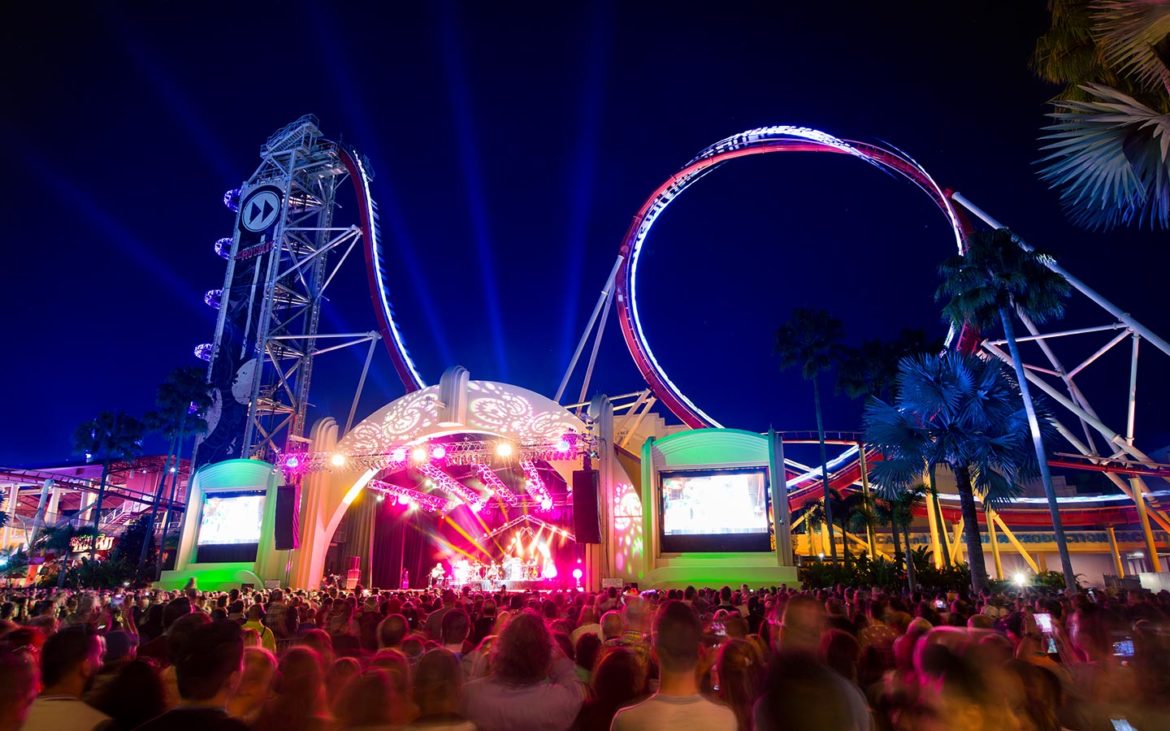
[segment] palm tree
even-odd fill
[[[838,392],[843,392],[851,398],[871,396],[888,399],[892,393],[897,381],[899,363],[902,358],[931,352],[938,353],[945,347],[941,338],[930,338],[922,329],[903,329],[893,341],[877,340],[866,341],[858,348],[843,348],[836,383]]]
[[[1053,101],[1052,123],[1044,129],[1040,177],[1061,194],[1061,200],[1071,221],[1089,228],[1106,229],[1133,223],[1166,229],[1170,220],[1170,85],[1170,4],[1145,0],[1050,0],[1051,27],[1036,43],[1032,64],[1039,77],[1065,88]]]
[[[943,279],[935,298],[950,297],[943,314],[959,329],[966,323],[985,331],[998,324],[1002,327],[1009,349],[1021,398],[1026,412],[1029,432],[1047,500],[1066,585],[1070,590],[1077,587],[1046,456],[1043,436],[1013,328],[1013,312],[1038,323],[1061,317],[1064,312],[1064,300],[1071,293],[1071,287],[1063,277],[1046,266],[1042,255],[1019,246],[1008,229],[999,229],[994,231],[973,233],[966,241],[966,255],[950,257],[939,269]]]
[[[844,330],[842,323],[825,310],[804,308],[796,308],[789,320],[778,328],[775,338],[775,349],[780,358],[780,365],[783,370],[799,365],[803,379],[812,381],[818,438],[824,500],[829,533],[829,544],[831,559],[836,560],[836,551],[833,533],[833,517],[829,503],[830,497],[829,477],[818,374],[831,367],[839,353]]]
[[[153,535],[159,506],[162,501],[167,478],[171,478],[170,499],[164,513],[164,540],[171,515],[170,506],[174,499],[179,477],[181,458],[185,437],[206,434],[208,427],[205,416],[212,403],[211,387],[207,384],[204,369],[197,367],[186,367],[173,370],[158,390],[156,398],[156,410],[146,416],[151,430],[169,438],[169,446],[163,470],[147,522],[148,535]],[[145,564],[149,542],[144,542],[137,563],[137,572],[141,572]]]
[[[873,478],[884,498],[894,498],[919,481],[929,465],[946,465],[954,474],[961,505],[973,589],[977,592],[986,589],[987,581],[975,497],[977,491],[986,504],[1007,503],[1018,491],[1018,486],[1036,473],[1035,456],[1028,443],[1027,420],[1016,385],[1000,363],[950,351],[939,355],[904,359],[900,365],[898,397],[894,405],[871,397],[864,414],[866,442],[885,457],[873,466]]]
[[[95,418],[80,425],[74,434],[75,449],[101,464],[102,469],[97,500],[93,512],[93,526],[94,534],[91,544],[91,551],[96,548],[100,517],[108,479],[112,466],[116,462],[132,459],[141,453],[141,445],[145,430],[144,424],[138,419],[121,412],[102,412]]]

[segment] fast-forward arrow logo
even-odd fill
[[[251,194],[243,204],[241,221],[244,228],[253,232],[260,232],[268,229],[274,224],[279,213],[280,205],[280,198],[275,191],[268,189],[262,189]]]

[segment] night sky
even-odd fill
[[[234,224],[220,197],[252,174],[267,135],[305,113],[317,114],[325,136],[350,142],[370,158],[391,266],[392,295],[408,347],[430,383],[451,363],[468,366],[473,378],[509,381],[552,396],[632,216],[652,190],[704,146],[747,128],[775,124],[808,125],[843,138],[886,143],[916,158],[941,185],[959,190],[1161,335],[1170,335],[1170,309],[1165,306],[1166,233],[1082,231],[1067,224],[1056,197],[1035,177],[1036,141],[1053,88],[1035,80],[1027,65],[1032,44],[1047,24],[1043,2],[799,3],[253,3],[131,3],[6,4],[0,23],[5,85],[1,127],[7,147],[2,205],[6,262],[0,292],[6,348],[0,363],[0,465],[28,464],[69,457],[74,427],[104,409],[144,413],[169,369],[196,363],[191,348],[212,338],[215,312],[202,304],[203,291],[222,286],[224,263],[211,248]],[[810,390],[796,372],[778,372],[772,333],[797,305],[824,306],[843,320],[852,343],[915,326],[943,334],[934,295],[937,263],[954,249],[948,226],[921,192],[856,160],[827,155],[775,155],[731,163],[686,192],[655,227],[639,270],[642,320],[660,362],[696,403],[729,426],[809,430],[814,423]],[[1138,443],[1153,450],[1170,442],[1168,363],[1147,347],[1139,390]],[[322,331],[366,331],[376,328],[360,260],[334,283]],[[363,354],[355,351],[319,359],[312,415],[345,418]],[[1128,348],[1108,357],[1083,383],[1107,422],[1122,425]],[[644,387],[611,319],[592,391],[623,393]],[[359,416],[402,394],[387,355],[379,350]],[[858,430],[861,404],[836,396],[826,404],[829,429]],[[1068,326],[1105,324],[1104,316],[1073,301]],[[1076,362],[1109,338],[1070,343],[1061,355]]]

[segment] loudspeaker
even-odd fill
[[[601,540],[598,494],[599,476],[597,470],[579,470],[573,472],[573,508],[574,532],[578,543],[600,544]]]
[[[299,512],[300,492],[299,485],[277,487],[275,514],[274,539],[274,546],[276,550],[287,550],[299,548]]]

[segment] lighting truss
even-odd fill
[[[536,516],[529,514],[523,514],[501,525],[482,537],[481,542],[485,543],[493,539],[497,536],[524,524],[535,524],[541,528],[547,530],[550,534],[563,536],[570,541],[576,541],[573,533],[564,528],[559,527],[545,521]]]
[[[519,497],[501,480],[493,469],[489,465],[482,463],[478,463],[473,466],[474,472],[480,481],[484,486],[510,506],[515,506],[519,501]]]
[[[476,513],[483,507],[485,500],[479,493],[453,478],[437,466],[431,463],[424,463],[415,467],[420,473],[432,480],[437,488],[457,498],[471,508]]]
[[[557,442],[530,443],[519,445],[511,456],[504,460],[498,457],[493,443],[480,440],[466,440],[451,442],[434,442],[435,446],[442,446],[446,452],[441,462],[446,465],[469,466],[476,468],[481,465],[489,465],[503,461],[512,462],[563,461],[575,459],[591,450],[592,441],[584,435],[576,435],[575,443],[569,451],[560,450]],[[377,469],[397,469],[412,465],[409,458],[411,450],[421,445],[416,443],[401,446],[383,453],[314,452],[288,451],[278,457],[277,462],[283,469],[287,469],[288,459],[297,460],[296,472],[311,472],[324,470]],[[338,454],[345,458],[340,464],[334,464],[334,459]]]
[[[537,501],[539,507],[544,510],[549,510],[552,506],[552,499],[534,463],[528,460],[521,460],[520,465],[526,476],[526,489]]]
[[[434,495],[379,480],[371,479],[365,488],[381,494],[402,498],[407,498],[428,512],[436,512],[442,510],[446,505],[446,501]]]

